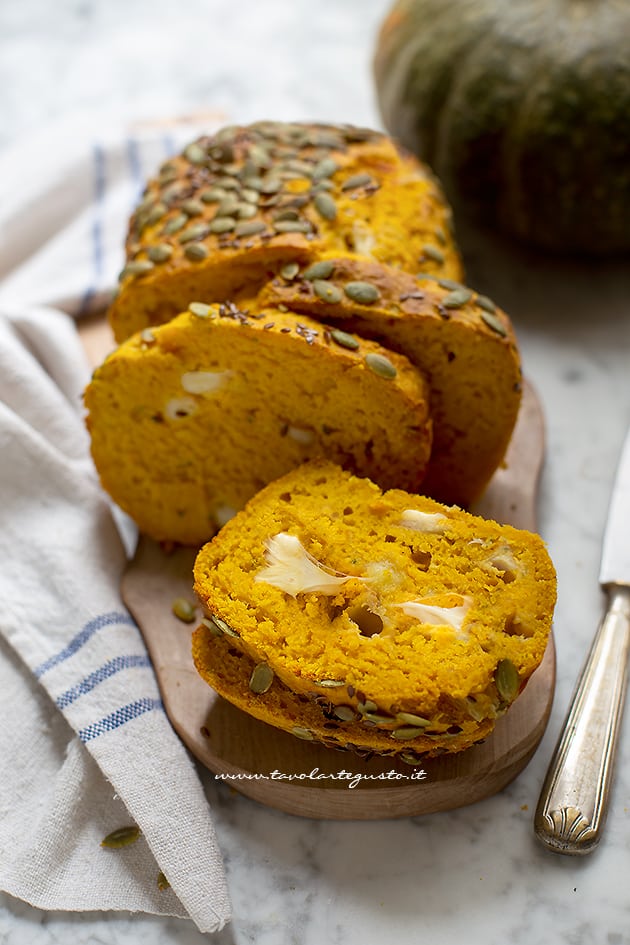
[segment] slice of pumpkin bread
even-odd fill
[[[487,736],[542,660],[550,631],[556,592],[554,568],[539,537],[400,490],[388,491],[322,460],[309,463],[267,486],[200,551],[194,567],[195,589],[208,615],[193,636],[193,655],[198,671],[220,694],[245,711],[274,726],[329,745],[415,757],[462,750]]]
[[[441,501],[467,506],[480,495],[503,458],[516,421],[521,397],[521,366],[515,335],[509,318],[491,300],[449,279],[419,278],[369,260],[346,256],[325,258],[288,274],[278,270],[259,296],[256,305],[287,305],[290,309],[369,338],[406,355],[427,377],[431,391],[431,411],[434,422],[433,450],[422,490]]]
[[[229,304],[210,306],[194,302],[189,310],[163,326],[147,329],[124,342],[96,371],[85,395],[93,458],[105,489],[149,537],[200,545],[264,485],[311,458],[325,456],[362,475],[368,475],[385,487],[419,489],[430,454],[431,434],[427,385],[421,373],[403,356],[386,350],[375,342],[359,339],[338,343],[313,320],[277,309],[252,314]]]

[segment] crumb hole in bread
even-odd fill
[[[331,623],[340,616],[343,611],[343,607],[338,604],[334,604],[329,598],[327,604],[328,616]]]
[[[353,508],[349,506],[347,506],[343,511],[343,515],[345,516],[353,514]]]
[[[383,621],[381,617],[362,604],[352,608],[347,611],[349,617],[358,627],[361,634],[369,637],[380,634],[383,629]]]
[[[511,583],[517,578],[514,572],[510,570],[505,570],[499,572],[499,578],[505,583]]]
[[[287,492],[283,493],[279,495],[279,500],[289,503],[292,501],[292,497],[291,493]]]
[[[395,536],[389,534],[385,535],[384,540],[386,542],[395,542],[396,540]]]
[[[504,626],[504,634],[511,636],[519,636],[527,638],[533,636],[533,632],[528,627],[523,624],[517,614],[511,614],[506,618]]]
[[[432,557],[430,552],[418,549],[416,551],[412,548],[410,549],[412,561],[422,570],[427,571],[431,565]]]

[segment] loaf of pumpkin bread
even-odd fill
[[[207,617],[193,635],[193,654],[197,670],[217,692],[247,713],[299,737],[358,751],[397,755],[412,763],[425,756],[462,750],[487,736],[542,660],[550,630],[556,592],[554,569],[540,537],[398,490],[387,491],[326,461],[308,463],[267,486],[200,551],[194,567],[195,587]]]
[[[460,259],[452,237],[450,210],[431,171],[411,156],[400,152],[389,138],[377,132],[345,125],[298,124],[266,121],[242,127],[232,126],[191,143],[183,152],[164,164],[156,177],[149,181],[142,200],[131,219],[119,292],[110,309],[110,320],[117,342],[144,328],[170,320],[196,298],[209,302],[236,300],[241,293],[252,294],[279,265],[305,264],[325,252],[354,254],[411,272],[423,271],[458,280],[463,275]]]
[[[242,310],[230,303],[212,306],[193,302],[188,310],[164,325],[141,331],[126,341],[96,370],[85,395],[93,458],[104,488],[136,522],[142,532],[158,540],[200,545],[264,485],[313,457],[328,457],[360,475],[368,475],[386,488],[394,485],[419,490],[430,453],[432,426],[428,406],[429,391],[422,373],[404,357],[373,342],[326,330],[308,317],[272,308],[259,312]]]

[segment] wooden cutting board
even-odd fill
[[[544,659],[520,696],[484,743],[460,753],[428,760],[418,769],[388,758],[364,760],[350,753],[332,750],[302,741],[250,717],[217,696],[198,675],[192,664],[190,638],[195,624],[184,624],[171,613],[172,602],[179,596],[194,602],[191,573],[196,550],[182,547],[169,554],[149,539],[141,538],[134,558],[123,577],[122,597],[142,630],[158,679],[166,711],[175,730],[197,759],[241,793],[279,810],[306,817],[336,819],[373,819],[413,816],[467,805],[498,792],[526,766],[544,733],[552,704],[555,681],[555,649],[551,640]],[[536,493],[544,452],[544,428],[541,408],[532,387],[526,384],[517,427],[503,467],[495,475],[481,502],[472,510],[488,518],[532,530],[536,529]],[[94,364],[113,346],[110,333],[99,318],[82,327],[83,342]]]

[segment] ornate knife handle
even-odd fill
[[[611,584],[608,588],[608,606],[598,630],[576,688],[567,717],[544,782],[534,820],[534,831],[545,847],[555,852],[580,856],[590,852],[598,845],[605,820],[617,743],[625,696],[628,659],[630,652],[630,587]]]

